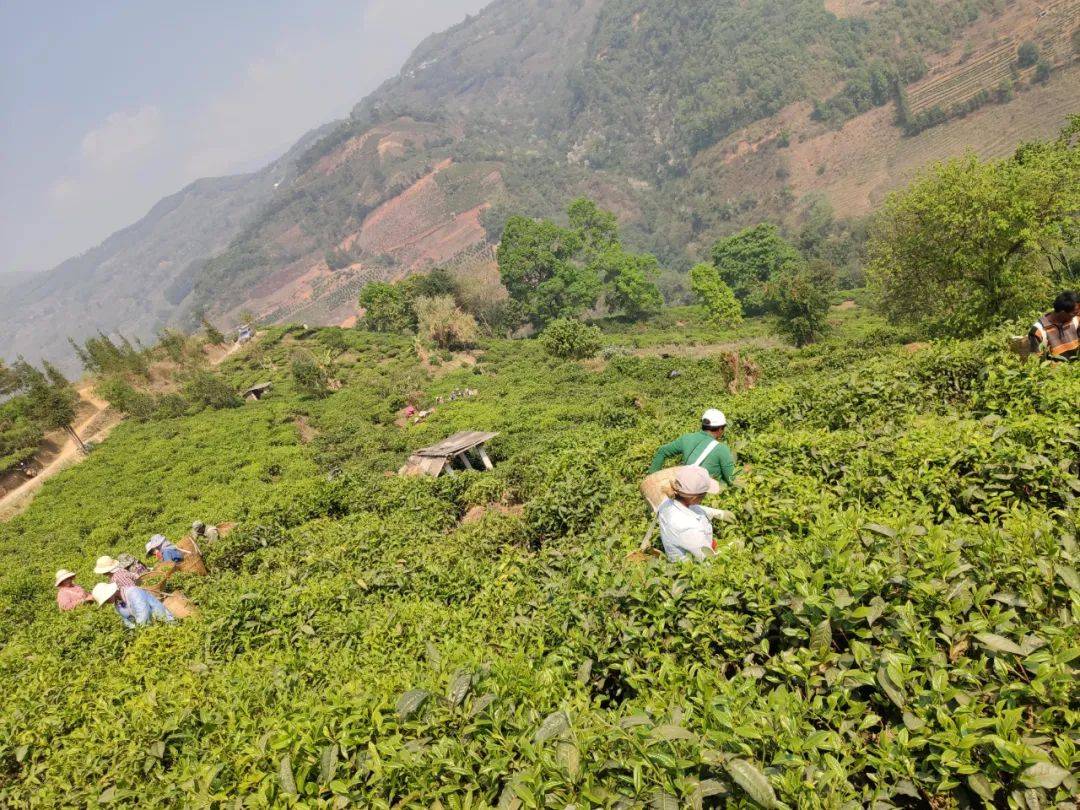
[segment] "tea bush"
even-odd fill
[[[549,354],[555,357],[567,359],[584,359],[594,357],[600,349],[602,341],[600,329],[573,319],[567,318],[554,320],[546,327],[541,335],[541,341]]]
[[[641,356],[630,350],[585,365],[551,359],[539,341],[486,341],[474,369],[426,371],[408,338],[332,329],[340,390],[319,401],[304,397],[290,373],[292,352],[325,347],[324,333],[279,329],[222,367],[231,390],[271,379],[272,394],[246,406],[123,425],[84,463],[48,482],[27,512],[0,527],[0,806],[616,807],[1072,807],[1077,790],[1077,659],[1080,655],[1077,498],[1080,493],[1080,377],[1075,366],[1023,365],[1003,350],[1003,333],[980,341],[941,341],[912,354],[887,335],[866,344],[866,323],[855,319],[811,349],[754,348],[748,356],[764,373],[756,388],[730,395],[730,368],[719,358]],[[694,568],[629,561],[648,524],[636,486],[658,443],[692,427],[703,408],[719,405],[727,412],[744,480],[712,501],[736,512],[738,522],[718,529],[718,558]],[[61,616],[52,601],[51,572],[70,566],[87,585],[96,555],[137,549],[153,531],[179,535],[193,519],[239,521],[236,531],[207,550],[211,577],[181,581],[203,617],[129,633],[110,612],[90,607]],[[464,429],[492,429],[495,471],[432,479],[388,478],[411,450]],[[689,312],[661,315],[654,327],[605,328],[609,346],[660,345],[709,330]],[[444,400],[422,423],[396,427],[395,411],[413,397],[429,406]],[[449,402],[448,393],[467,386],[478,396]],[[768,327],[748,320],[749,341]]]

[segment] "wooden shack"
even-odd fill
[[[250,387],[242,393],[243,399],[248,402],[260,400],[271,390],[271,382],[263,382]]]
[[[444,473],[455,474],[454,461],[458,462],[463,470],[474,470],[478,468],[469,457],[469,452],[474,452],[485,470],[493,470],[493,464],[483,445],[500,434],[476,431],[462,431],[434,445],[414,451],[399,472],[400,475],[411,476],[427,475],[433,477],[437,477]]]

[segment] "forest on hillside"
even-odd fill
[[[618,0],[604,4],[587,61],[571,81],[575,92],[574,115],[584,122],[578,130],[589,142],[582,155],[594,166],[640,172],[642,165],[652,165],[661,176],[686,172],[690,157],[738,128],[773,114],[794,101],[809,99],[817,104],[817,116],[835,122],[896,99],[897,88],[921,77],[926,69],[923,54],[943,48],[982,12],[1002,8],[1001,0],[972,0],[946,4],[923,0],[891,4],[866,17],[838,19],[817,0],[801,0],[779,4],[763,0],[701,4],[693,2],[637,2]]]

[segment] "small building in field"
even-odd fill
[[[482,470],[493,470],[493,464],[483,445],[500,434],[475,431],[462,431],[434,445],[419,449],[413,452],[405,465],[399,470],[399,474],[405,476],[426,476],[437,477],[445,473],[452,475],[456,473],[454,466],[456,462],[461,470],[477,470],[478,466],[470,457],[470,453],[474,454]]]
[[[250,387],[242,393],[243,400],[250,402],[261,400],[271,389],[271,382],[263,382]]]

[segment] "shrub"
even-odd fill
[[[573,319],[559,319],[550,323],[539,338],[548,354],[565,359],[584,359],[594,357],[602,344],[601,333],[598,328]]]
[[[1040,55],[1039,49],[1035,43],[1031,41],[1026,41],[1019,46],[1017,53],[1017,63],[1020,68],[1027,68],[1033,66],[1039,61]]]
[[[96,393],[105,400],[116,410],[138,420],[145,420],[152,416],[156,407],[154,397],[148,393],[138,390],[126,380],[118,376],[109,376],[99,381],[95,387]]]
[[[192,404],[213,409],[232,408],[240,406],[242,402],[232,389],[219,377],[210,371],[200,370],[193,373],[189,378],[183,390],[183,396]]]
[[[1052,66],[1046,59],[1040,59],[1037,63],[1033,78],[1036,83],[1044,83],[1048,81],[1052,72]]]
[[[781,235],[777,226],[770,223],[761,223],[718,241],[712,251],[713,264],[719,272],[720,280],[731,288],[746,314],[762,314],[767,308],[764,298],[764,287],[770,279],[802,262],[802,255]]]
[[[205,317],[200,320],[204,330],[207,343],[213,346],[219,346],[225,344],[225,336],[218,328]]]
[[[479,329],[475,318],[458,308],[452,296],[439,296],[417,298],[414,305],[418,320],[418,333],[423,339],[428,340],[443,349],[462,349],[473,345],[479,337]]]
[[[690,275],[691,287],[696,298],[703,306],[710,321],[715,325],[722,327],[735,326],[742,322],[743,314],[740,304],[731,288],[721,279],[719,271],[713,265],[702,263],[692,268]]]
[[[830,307],[830,296],[835,287],[836,270],[823,260],[815,260],[783,274],[770,284],[770,306],[777,316],[777,330],[799,348],[820,339],[828,329],[827,315]]]
[[[330,394],[330,376],[326,368],[320,364],[313,354],[306,350],[297,350],[292,354],[290,368],[292,377],[297,389],[302,395],[314,398],[322,398]]]
[[[183,360],[183,356],[186,343],[186,339],[184,335],[174,330],[164,329],[159,334],[159,346],[170,360],[176,363],[181,363]]]
[[[984,162],[972,155],[934,166],[907,189],[890,196],[874,222],[868,247],[868,274],[883,312],[893,321],[920,324],[938,335],[971,336],[1004,321],[1027,314],[1037,300],[1051,292],[1052,272],[1064,248],[1078,237],[1075,213],[1080,203],[1080,148],[1065,140],[1021,147],[1011,159]]]
[[[368,330],[378,332],[405,332],[415,328],[415,317],[409,305],[405,291],[402,287],[384,282],[372,282],[363,287],[359,297],[359,305],[365,312],[359,323]]]

